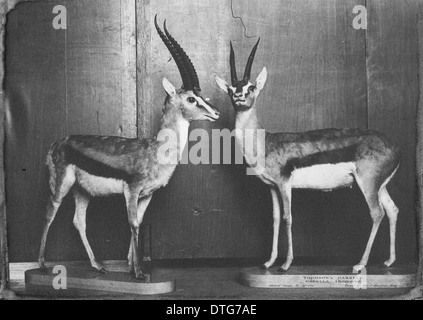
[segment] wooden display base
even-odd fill
[[[54,281],[58,274],[53,274],[53,268],[49,268],[45,271],[39,269],[31,270],[25,272],[25,284],[27,292],[38,293],[50,293],[60,295],[59,293],[88,291],[99,291],[113,293],[120,293],[138,295],[156,295],[169,293],[175,291],[175,281],[166,281],[162,279],[155,279],[154,274],[146,281],[136,280],[132,275],[127,272],[109,272],[106,274],[102,274],[90,268],[76,268],[66,268],[67,275],[66,280],[66,290],[55,290],[53,286]]]
[[[416,267],[407,267],[385,268],[371,267],[367,268],[367,274],[352,274],[352,267],[304,266],[293,266],[289,271],[284,273],[278,272],[278,268],[272,268],[268,270],[259,269],[260,267],[243,269],[240,273],[239,278],[240,283],[247,286],[255,288],[296,288],[321,288],[364,289],[411,288],[417,285]]]

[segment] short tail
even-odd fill
[[[57,185],[57,170],[55,164],[55,160],[54,160],[58,153],[58,150],[63,143],[66,139],[59,141],[57,141],[52,144],[47,155],[46,160],[46,165],[49,171],[49,186],[52,194],[54,194],[56,190]]]
[[[57,174],[53,160],[53,149],[50,149],[47,156],[46,161],[46,165],[49,171],[49,185],[51,193],[54,194],[54,193],[56,189],[56,184]]]

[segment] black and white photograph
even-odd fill
[[[423,1],[417,0],[0,0],[0,233],[0,300],[153,300],[162,302],[150,310],[153,317],[182,316],[189,318],[264,315],[263,301],[300,300],[423,300]]]

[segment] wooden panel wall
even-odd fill
[[[385,132],[404,147],[404,164],[390,190],[401,211],[398,229],[398,253],[403,262],[415,259],[414,174],[415,109],[417,104],[417,33],[415,0],[394,3],[376,0],[290,0],[268,1],[261,0],[141,1],[67,0],[69,27],[66,33],[50,28],[52,3],[24,5],[11,14],[8,29],[18,36],[9,39],[8,84],[10,99],[10,119],[8,131],[8,185],[12,260],[35,260],[37,252],[45,201],[46,184],[43,160],[49,143],[70,133],[152,136],[159,130],[161,110],[165,95],[160,83],[165,76],[177,87],[182,84],[175,64],[153,28],[153,18],[157,12],[160,22],[166,19],[169,30],[189,54],[197,69],[204,94],[223,112],[221,120],[215,123],[196,123],[193,128],[233,128],[234,114],[228,98],[214,84],[214,74],[229,79],[229,39],[234,43],[239,74],[243,72],[246,60],[259,35],[262,39],[253,68],[253,78],[266,66],[269,72],[268,82],[259,100],[261,123],[270,131],[300,131],[329,127],[367,127]],[[270,252],[271,232],[271,199],[268,191],[255,177],[245,177],[245,167],[241,165],[180,165],[167,188],[157,191],[147,212],[146,222],[152,225],[153,259],[267,257]],[[345,263],[355,263],[363,252],[371,227],[368,209],[358,188],[330,193],[294,191],[294,248],[296,257],[346,257]],[[125,259],[129,237],[122,197],[96,200],[89,212],[89,238],[99,259]],[[87,258],[71,223],[73,207],[69,200],[59,214],[50,236],[48,256],[58,260]],[[373,251],[372,261],[383,262],[388,254],[388,228],[385,220]],[[369,31],[352,29],[353,6],[365,4],[369,7]],[[286,242],[281,236],[281,253]]]
[[[115,1],[87,0],[20,4],[8,17],[7,32],[11,36],[7,38],[7,74],[6,89],[9,100],[7,136],[7,197],[11,243],[10,252],[12,261],[32,261],[36,259],[45,211],[47,193],[47,177],[44,165],[46,153],[51,142],[70,134],[90,134],[136,136],[136,131],[135,0]],[[89,237],[97,253],[104,258],[122,257],[127,245],[120,237],[128,232],[123,201],[109,199],[105,201],[95,201],[91,207],[88,222]],[[86,259],[85,254],[77,233],[72,226],[73,202],[70,197],[63,205],[49,235],[47,256],[56,259]],[[68,17],[68,30],[56,30],[52,27],[53,7],[59,4],[66,5]],[[121,214],[114,224],[110,216]]]
[[[371,18],[368,33],[367,58],[368,82],[368,110],[369,128],[384,132],[402,147],[403,154],[401,167],[390,189],[393,197],[399,203],[400,213],[398,243],[399,253],[409,255],[416,251],[416,226],[415,203],[416,186],[415,171],[415,156],[412,151],[416,145],[416,119],[419,89],[418,91],[418,7],[419,1],[408,0],[403,2],[371,0],[368,7]],[[389,240],[388,232],[382,232],[378,245]],[[381,230],[387,231],[387,220]]]

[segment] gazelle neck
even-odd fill
[[[253,167],[257,165],[256,161],[257,155],[265,155],[265,141],[262,140],[258,134],[257,135],[258,130],[265,130],[260,124],[257,113],[257,109],[253,105],[250,109],[242,111],[238,111],[236,115],[236,122],[235,126],[236,132],[236,138],[238,145],[241,149],[244,156],[248,164]]]
[[[176,109],[167,109],[167,111],[165,106],[165,110],[162,116],[161,125],[161,130],[171,130],[177,134],[178,139],[178,143],[172,151],[173,152],[177,152],[179,162],[182,158],[182,155],[188,141],[189,127],[190,124],[189,121],[183,118],[181,113]]]
[[[255,130],[262,129],[264,128],[260,125],[257,113],[257,109],[254,106],[249,109],[242,111],[238,111],[236,115],[236,123],[235,125],[236,129],[243,130],[250,129]]]

